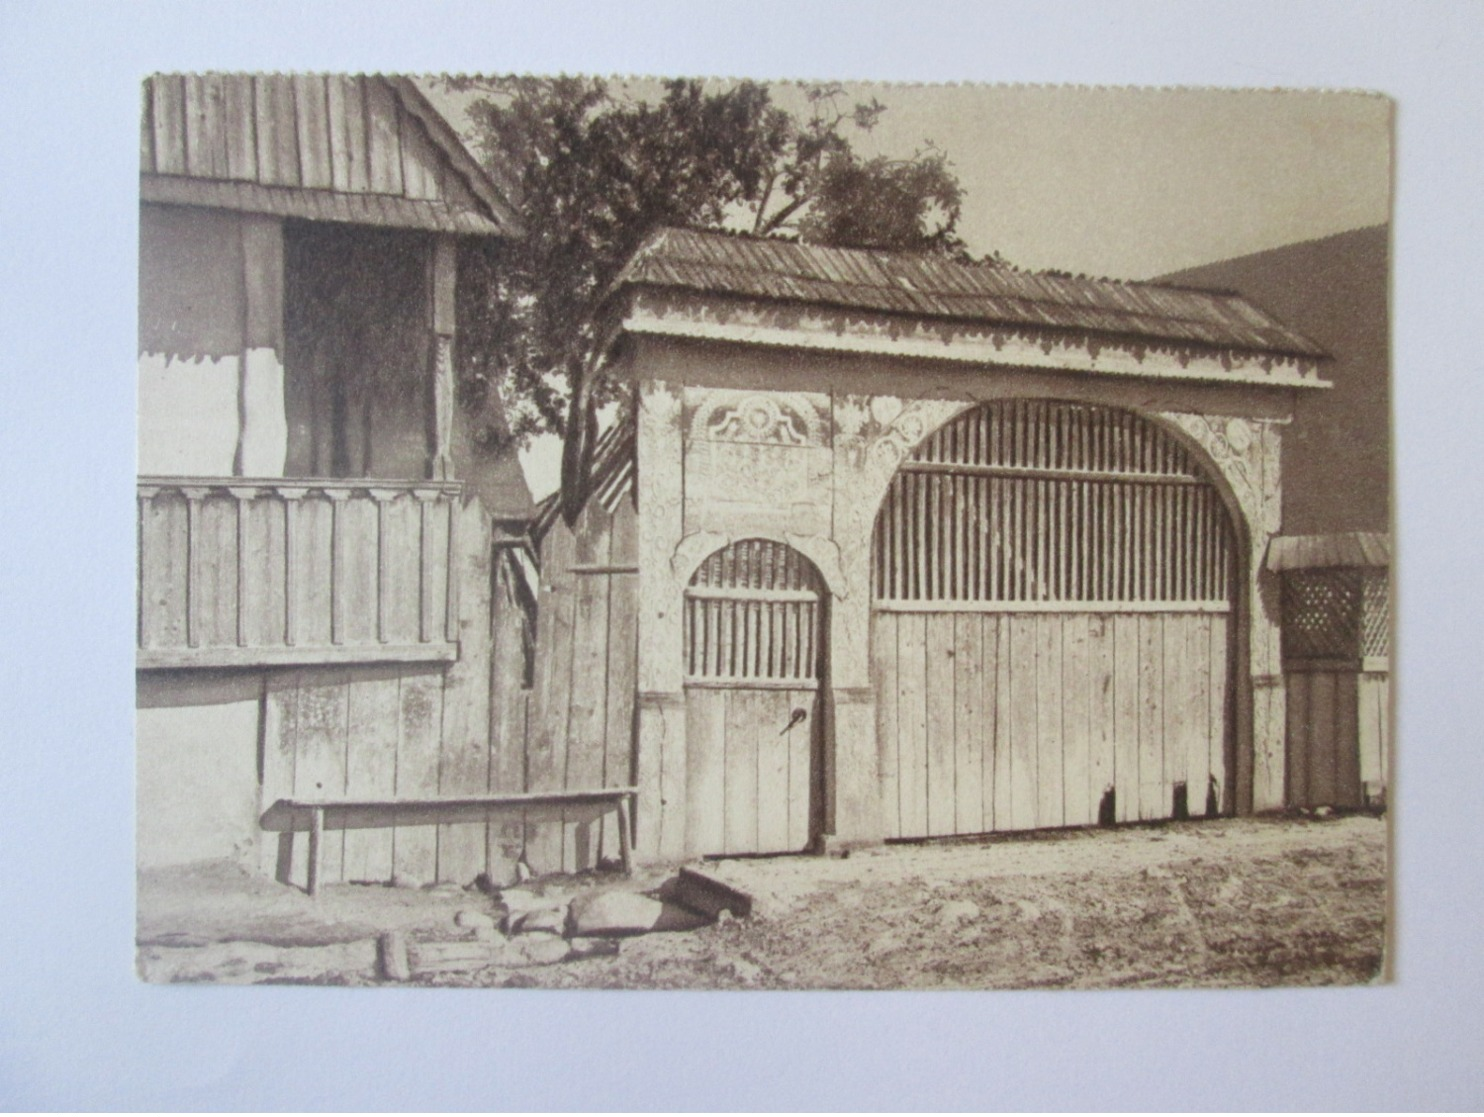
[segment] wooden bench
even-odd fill
[[[260,817],[262,830],[280,833],[278,879],[286,884],[295,833],[309,832],[307,891],[312,896],[317,894],[321,872],[322,832],[327,829],[356,829],[482,821],[501,811],[520,811],[524,813],[563,812],[590,807],[595,818],[611,810],[617,810],[621,868],[626,875],[632,871],[633,809],[637,794],[635,786],[597,789],[415,798],[357,799],[279,799]]]

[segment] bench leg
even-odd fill
[[[627,796],[620,798],[617,803],[618,817],[618,825],[621,867],[625,875],[631,875],[632,866],[631,835],[631,814],[629,801]]]
[[[310,896],[317,896],[321,866],[322,835],[324,820],[324,809],[316,809],[312,812],[309,839],[307,878],[307,891]]]

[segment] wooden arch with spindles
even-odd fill
[[[904,838],[1219,814],[1229,778],[1231,617],[1237,586],[1237,537],[1220,493],[1195,455],[1159,424],[1129,411],[1073,402],[1008,399],[971,409],[932,434],[901,465],[878,512],[872,540],[872,648],[882,797],[888,836]]]
[[[779,541],[744,538],[719,549],[698,565],[685,592],[686,788],[686,847],[697,852],[743,854],[803,851],[817,839],[822,810],[820,690],[827,660],[825,645],[827,593],[822,575],[804,555]]]

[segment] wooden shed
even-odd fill
[[[278,799],[400,800],[498,791],[501,769],[492,760],[523,703],[505,699],[522,688],[532,596],[518,551],[533,506],[513,451],[492,451],[488,431],[503,424],[497,406],[481,412],[455,400],[460,247],[471,238],[507,238],[519,231],[501,184],[481,168],[410,81],[379,77],[160,75],[145,82],[141,139],[139,409],[138,812],[141,867],[226,856],[302,882],[306,857],[259,824]],[[412,816],[323,834],[320,866],[330,880],[468,880],[491,865],[503,873],[520,852],[503,850],[482,817],[436,825]]]
[[[1281,522],[1280,438],[1300,393],[1324,390],[1321,348],[1238,296],[676,229],[659,231],[638,252],[613,290],[614,370],[633,384],[635,509],[614,520],[615,488],[589,522],[545,535],[542,586],[577,585],[571,616],[588,616],[603,571],[610,609],[634,587],[637,617],[634,730],[628,759],[638,786],[638,851],[650,857],[786,852],[835,844],[1269,810],[1283,805],[1286,745],[1277,576],[1263,561]],[[597,734],[596,712],[556,695],[573,731],[540,730],[569,750]],[[546,642],[563,628],[542,613],[536,686],[541,691]],[[630,676],[610,644],[608,703]],[[605,765],[624,761],[608,717]],[[568,685],[595,675],[568,662]]]

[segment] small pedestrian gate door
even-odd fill
[[[821,637],[825,597],[822,579],[809,560],[780,542],[755,539],[735,542],[705,559],[692,578],[685,596],[686,707],[686,846],[697,853],[747,854],[802,851],[811,844],[820,810],[818,695],[824,657]]]
[[[1158,426],[1130,413],[1081,404],[1007,400],[977,408],[935,432],[901,467],[878,514],[874,534],[872,647],[882,799],[889,837],[921,837],[1219,813],[1233,764],[1228,745],[1229,618],[1234,585],[1232,532],[1221,498],[1190,454]]]

